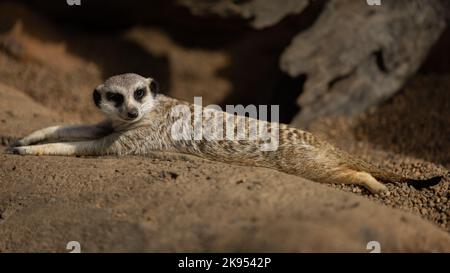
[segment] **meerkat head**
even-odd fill
[[[93,98],[95,105],[110,117],[110,118],[127,122],[135,122],[139,120],[153,108],[158,90],[158,85],[156,81],[151,78],[146,78],[136,74],[129,73],[114,76],[109,78],[102,84],[95,88],[93,92]]]

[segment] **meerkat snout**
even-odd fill
[[[134,108],[130,110],[129,110],[127,114],[128,118],[133,119],[137,118],[139,114],[138,110],[136,109],[138,108]]]
[[[123,122],[135,122],[139,120],[147,113],[151,111],[155,105],[158,88],[158,83],[151,78],[146,78],[136,74],[130,73],[116,76],[114,76],[108,79],[102,84],[97,87],[93,92],[93,98],[95,105],[111,118],[115,120],[119,120]]]

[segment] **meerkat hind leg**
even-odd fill
[[[387,187],[380,182],[375,179],[372,175],[366,172],[350,170],[347,170],[343,175],[339,175],[337,181],[338,183],[362,185],[372,193],[381,193],[379,192],[387,191]]]

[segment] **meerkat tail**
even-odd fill
[[[405,183],[417,189],[433,186],[439,183],[444,176],[435,176],[430,178],[424,179],[417,179],[411,178],[382,169],[372,164],[357,158],[355,158],[347,154],[348,160],[352,168],[358,171],[363,171],[369,173],[378,180],[389,183]]]

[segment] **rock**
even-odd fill
[[[298,34],[282,55],[280,61],[281,69],[293,77],[306,74],[307,78],[303,91],[298,100],[301,110],[300,114],[295,117],[292,123],[297,126],[304,126],[317,117],[340,114],[353,115],[361,112],[389,97],[400,89],[407,78],[415,72],[423,61],[431,47],[445,28],[445,18],[440,2],[436,0],[413,0],[383,1],[382,6],[367,6],[365,1],[341,0],[330,0],[314,26]]]
[[[11,86],[0,83],[0,119],[7,121],[6,124],[1,126],[0,135],[3,145],[7,145],[25,135],[43,127],[54,125],[62,121],[61,120],[57,113],[53,112],[39,104],[19,90]],[[35,114],[39,114],[38,119]],[[20,104],[20,108],[16,106]]]
[[[204,0],[178,0],[177,3],[181,5],[189,8],[194,15],[209,15],[213,14],[223,17],[239,16],[249,20],[252,26],[257,29],[268,27],[274,25],[280,21],[285,17],[292,14],[298,14],[301,12],[310,4],[308,0],[280,0],[276,1],[270,0],[231,1],[225,0],[214,1]]]
[[[0,190],[0,200],[10,200],[2,208],[7,214],[3,220],[0,232],[0,251],[5,252],[65,252],[65,243],[76,238],[85,252],[120,251],[128,252],[193,251],[210,252],[259,251],[278,252],[333,252],[338,251],[367,252],[366,246],[369,241],[379,241],[383,252],[450,252],[450,235],[436,226],[412,214],[384,206],[357,195],[330,188],[324,185],[268,169],[236,166],[191,157],[200,167],[178,178],[176,183],[163,183],[159,177],[154,178],[141,171],[167,169],[168,161],[137,157],[116,158],[26,157],[0,155],[0,174],[2,186]],[[238,177],[249,177],[260,182],[258,190],[249,191],[235,182]],[[104,177],[99,181],[97,169],[91,168],[93,163],[103,170],[117,168],[133,176],[117,176],[112,172],[104,172]],[[171,171],[180,172],[184,170],[186,161],[175,158],[170,164]],[[58,173],[58,180],[47,179],[41,174],[45,173]],[[10,171],[13,166],[19,164],[28,167],[14,172]],[[217,184],[207,180],[208,176],[217,178]],[[151,211],[152,223],[146,221]],[[32,184],[27,177],[34,177]],[[154,183],[146,183],[150,179],[154,179]],[[14,192],[21,192],[15,196],[10,194]],[[68,167],[61,167],[62,162]]]

